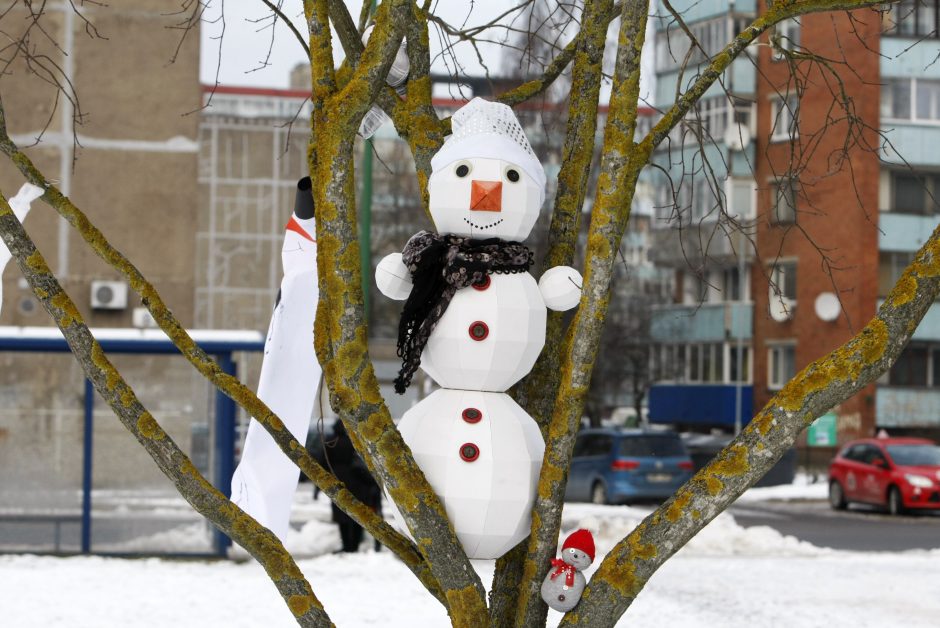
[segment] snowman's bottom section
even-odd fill
[[[435,492],[440,497],[468,557],[478,559],[493,559],[503,555],[529,534],[532,509],[545,445],[536,422],[505,393],[441,389],[428,396],[405,414],[397,426]],[[394,517],[402,530],[407,533],[404,521],[393,506]]]

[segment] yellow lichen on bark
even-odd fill
[[[747,454],[747,447],[742,444],[735,444],[724,451],[709,467],[712,473],[725,477],[731,477],[740,476],[748,470],[749,466]]]
[[[149,412],[143,412],[138,419],[137,424],[137,429],[141,436],[148,439],[158,441],[163,440],[167,435],[154,418]]]
[[[447,599],[449,608],[449,613],[454,621],[454,626],[465,626],[468,628],[477,628],[486,624],[487,617],[474,617],[474,610],[480,608],[479,594],[474,586],[469,585],[460,589],[455,589],[446,591],[445,595]]]
[[[811,364],[786,385],[771,402],[787,411],[798,411],[803,407],[808,396],[826,388],[836,381],[856,381],[866,367],[871,366],[883,356],[887,347],[889,335],[886,323],[876,317],[856,337],[826,357]],[[816,417],[806,417],[808,421]]]
[[[908,274],[900,279],[890,294],[890,304],[894,307],[899,307],[913,300],[916,296],[917,284],[917,280],[912,276]]]
[[[682,515],[692,498],[692,492],[685,491],[676,495],[675,499],[665,513],[666,518],[671,522],[676,522]]]
[[[290,610],[295,617],[299,617],[308,612],[313,605],[312,601],[309,596],[293,595],[288,598],[287,603]]]

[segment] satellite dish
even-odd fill
[[[838,318],[841,311],[841,305],[836,294],[829,292],[824,292],[819,294],[815,300],[814,306],[815,312],[819,319],[829,322],[834,321]]]
[[[793,318],[795,303],[784,297],[771,294],[769,302],[769,313],[772,319],[778,322],[785,322]]]
[[[727,127],[723,139],[726,145],[730,150],[741,151],[745,149],[749,146],[751,139],[750,132],[747,126],[736,124],[732,124]]]

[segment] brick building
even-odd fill
[[[800,369],[846,341],[869,321],[879,303],[937,222],[933,190],[940,161],[927,148],[936,138],[940,109],[940,69],[930,62],[936,54],[936,3],[903,2],[888,9],[811,15],[781,23],[732,63],[720,85],[716,84],[656,157],[668,170],[677,193],[660,195],[654,261],[675,269],[678,287],[674,305],[660,309],[654,319],[659,379],[650,400],[651,420],[698,429],[733,428],[737,417],[744,423]],[[838,443],[885,428],[894,433],[940,434],[940,369],[932,370],[940,326],[933,307],[891,373],[834,409]],[[676,5],[710,56],[714,54],[761,11],[763,5],[753,0],[730,4],[716,0]],[[668,107],[673,102],[678,74],[673,58],[683,59],[685,34],[667,17],[656,22],[657,106]],[[809,61],[789,62],[784,51],[804,48],[832,61],[830,69]],[[852,99],[849,117],[834,100],[841,84]],[[706,58],[696,51],[682,80],[689,81]]]

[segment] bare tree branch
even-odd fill
[[[286,26],[294,35],[304,50],[308,59],[310,56],[310,49],[303,35],[298,30],[290,19],[284,14],[279,5],[275,5],[271,0],[261,0]]]

